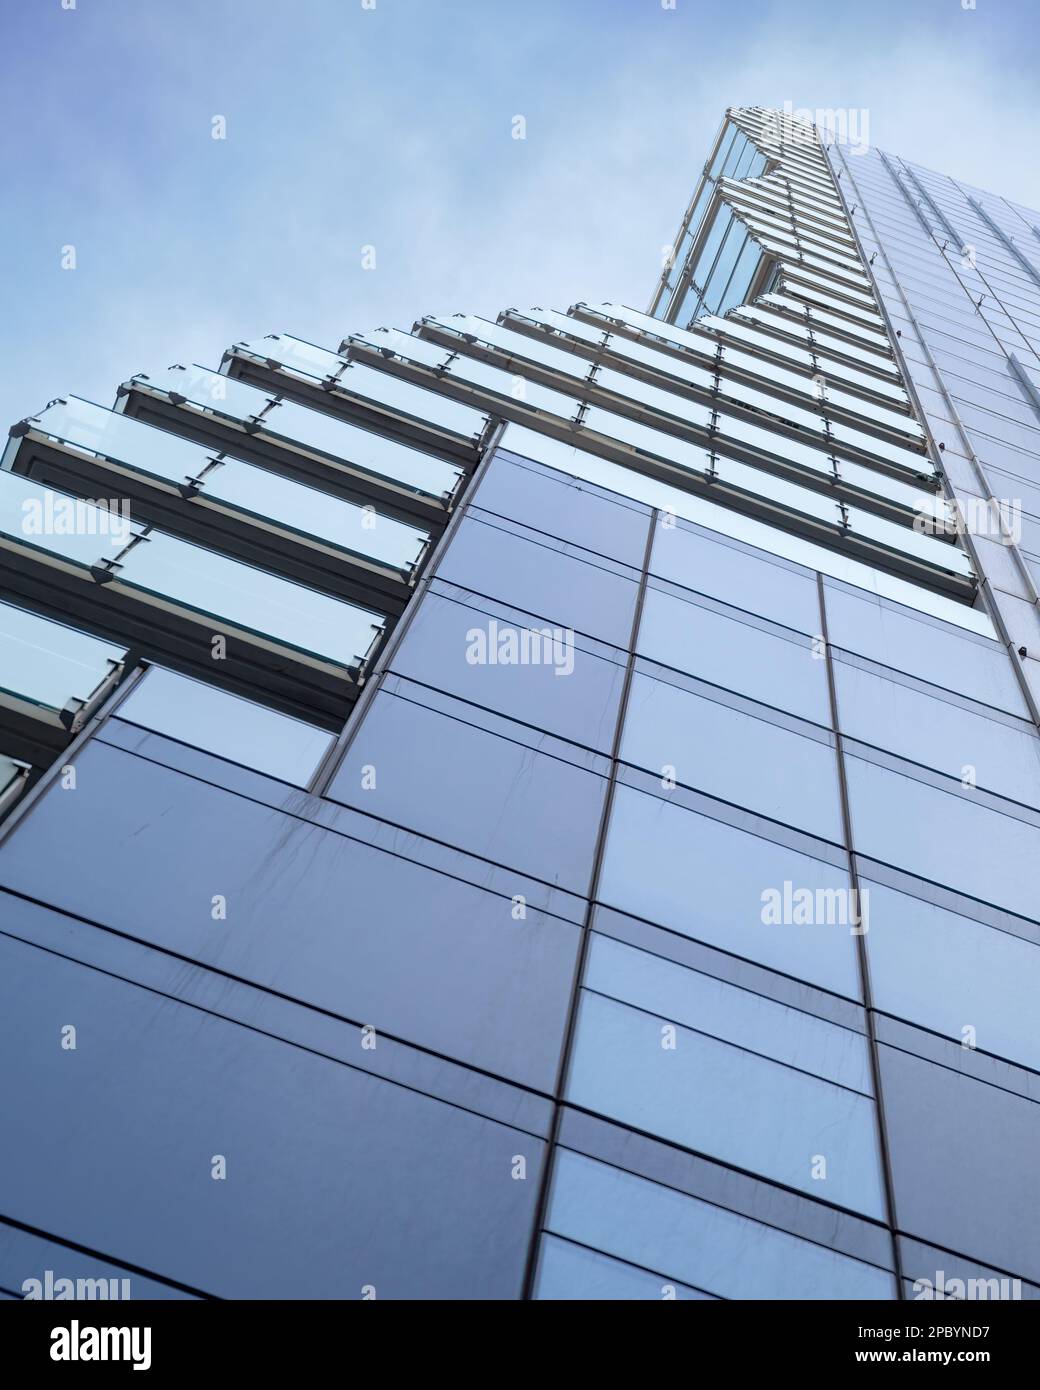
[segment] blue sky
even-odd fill
[[[865,108],[872,144],[1040,208],[1040,118],[1034,98],[1040,43],[1034,0],[876,0],[870,5],[759,0],[572,0],[374,0],[281,0],[73,0],[7,1],[0,24],[9,115],[0,134],[5,212],[0,232],[5,281],[0,416],[6,425],[68,391],[110,404],[117,384],[134,372],[193,359],[214,367],[228,342],[281,330],[333,346],[348,332],[381,325],[408,327],[422,313],[468,311],[492,316],[507,305],[565,307],[578,298],[612,298],[643,307],[726,105]],[[61,269],[62,247],[75,246],[76,268]],[[526,140],[511,138],[516,115],[526,118]],[[226,120],[226,140],[211,138],[215,115]],[[375,247],[376,269],[362,269],[364,246]]]

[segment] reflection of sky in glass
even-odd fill
[[[263,420],[263,432],[288,439],[305,448],[327,454],[437,497],[453,490],[462,471],[437,458],[321,412],[283,400]],[[148,375],[149,384],[162,390],[178,392],[193,402],[238,419],[248,419],[257,414],[274,399],[266,392],[202,368],[173,368]]]
[[[296,785],[304,785],[331,744],[333,736],[302,721],[160,667],[151,667],[118,709],[117,716]]]
[[[481,412],[447,399],[386,372],[377,370],[358,362],[350,362],[339,377],[337,385],[343,389],[469,438],[480,435],[486,417]],[[344,359],[335,354],[285,335],[239,344],[248,351],[317,377],[332,375],[344,367]],[[447,357],[445,350],[417,340],[414,353],[415,359],[439,362]]]
[[[204,613],[272,637],[284,643],[348,665],[366,653],[381,616],[172,537],[155,533],[128,553],[120,579],[171,597]]]
[[[119,661],[125,653],[124,649],[14,606],[3,603],[0,607],[0,688],[53,709],[61,709],[70,698],[85,699],[110,671],[110,661]]]
[[[351,664],[369,649],[374,627],[384,620],[375,613],[321,594],[277,576],[159,532],[150,535],[122,558],[120,580],[166,596],[199,611],[343,664]],[[0,529],[51,552],[90,566],[103,554],[112,555],[112,542],[102,535],[24,535],[22,501],[28,499],[43,508],[68,504],[71,498],[17,476],[0,473]],[[83,514],[100,515],[95,508],[83,508]]]
[[[205,478],[203,496],[219,498],[249,512],[268,517],[304,534],[312,535],[398,568],[406,568],[414,561],[426,537],[425,533],[342,499],[233,458],[228,458]],[[172,434],[72,396],[48,408],[38,418],[41,428],[54,436],[178,483],[200,474],[213,456],[213,451]]]

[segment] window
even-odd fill
[[[200,682],[158,667],[150,667],[116,711],[117,717],[297,786],[305,786],[334,740],[331,734],[303,722]]]
[[[584,989],[581,1000],[567,1086],[567,1098],[585,1109],[873,1218],[884,1219],[884,1205],[875,1131],[874,1106],[872,1098],[675,1022],[660,1013],[652,1013]],[[780,1017],[797,1018],[795,1011],[774,1007]],[[802,1060],[813,1056],[807,1047]]]
[[[720,1297],[744,1299],[893,1299],[895,1282],[889,1272],[566,1149],[557,1151],[547,1226],[550,1230],[574,1241]]]
[[[825,905],[844,902],[850,885],[847,873],[829,863],[626,786],[616,786],[599,885],[599,897],[605,903],[731,953],[852,998],[860,997],[859,975],[851,920]],[[783,925],[764,920],[764,906],[789,882],[792,894],[807,889],[823,906],[821,912],[789,914],[793,920]]]
[[[650,584],[645,593],[636,650],[654,661],[824,725],[831,723],[825,660],[815,655],[810,640],[773,634],[763,628],[676,597]]]
[[[504,602],[546,621],[579,631],[620,647],[628,648],[638,587],[636,574],[623,572],[613,563],[529,532],[525,534],[505,523],[479,520],[471,514],[457,530],[437,569],[437,576],[483,596]]]
[[[857,757],[847,756],[846,765],[855,846],[858,852],[978,899],[1034,919],[1040,914],[1040,826],[1011,813],[1003,814],[971,800],[971,794],[958,795]]]
[[[444,711],[426,707],[434,694],[407,682],[398,682],[398,693],[381,690],[366,711],[326,795],[333,799],[392,823],[458,846],[467,852],[530,873],[550,883],[584,895],[587,891],[606,780],[585,768],[595,757],[512,723],[450,701]]]
[[[962,1045],[967,1040],[973,1046],[1040,1071],[1040,1042],[1036,1028],[1036,1000],[1040,993],[1040,944],[879,884],[868,883],[869,929],[866,934],[875,1004],[881,1010],[934,1031]]]
[[[1019,715],[1027,713],[1007,653],[998,643],[955,630],[944,624],[924,619],[910,611],[865,594],[857,595],[826,580],[825,593],[829,641],[833,644],[936,685]]]
[[[539,1300],[600,1300],[625,1301],[669,1298],[679,1301],[710,1300],[713,1296],[661,1277],[632,1265],[546,1233],[541,1239],[535,1297]]]
[[[633,674],[621,748],[621,759],[652,773],[837,843],[843,843],[835,753],[828,734],[823,741],[696,694],[676,685],[638,673]]]
[[[656,575],[810,635],[820,633],[820,616],[815,576],[811,572],[781,565],[766,557],[710,538],[685,526],[675,524],[668,526],[659,523],[655,531],[650,570]]]
[[[1040,806],[1040,741],[1023,720],[1017,727],[986,714],[912,688],[847,661],[835,661],[834,666],[841,729],[857,739],[962,780],[1026,804]]]

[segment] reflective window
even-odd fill
[[[1006,652],[997,642],[981,640],[947,626],[925,620],[904,608],[897,608],[867,594],[856,595],[828,582],[825,586],[828,632],[830,643],[966,696],[1020,715],[1027,712]]]
[[[969,1044],[1040,1071],[1040,1041],[1036,1026],[1036,1001],[1040,994],[1040,945],[879,884],[869,883],[869,928],[867,940],[875,1005],[880,1009],[910,1022],[918,1023],[961,1044]]]
[[[822,724],[830,725],[830,710],[825,661],[814,655],[810,641],[791,640],[676,597],[651,586],[645,591],[636,650],[645,657]]]
[[[125,656],[125,649],[20,608],[0,602],[0,690],[51,710],[62,710],[71,699],[85,701]]]
[[[835,752],[829,744],[654,678],[636,672],[632,681],[621,749],[622,759],[657,775],[841,844],[843,835],[838,797]]]
[[[572,640],[565,629],[543,625],[527,616],[497,611],[490,604],[479,610],[429,591],[420,603],[391,665],[400,674],[587,747],[611,750],[625,668],[591,651],[584,639]]]
[[[870,1065],[865,1037],[861,1034],[626,943],[596,931],[591,937],[582,984],[584,988],[685,1026],[865,1094],[871,1094]]]
[[[689,1301],[709,1299],[713,1296],[656,1275],[632,1265],[546,1233],[541,1239],[535,1297],[539,1300],[606,1300],[619,1301],[663,1299]]]
[[[564,474],[551,475],[517,462],[500,453],[496,457],[474,496],[474,505],[636,567],[642,567],[649,524],[649,513],[646,509],[603,494]]]
[[[152,666],[116,710],[118,717],[292,784],[304,787],[334,740],[330,734],[294,718],[165,669]]]
[[[706,1202],[568,1150],[557,1150],[547,1225],[560,1235],[728,1299],[891,1299],[895,1294],[891,1273]]]
[[[843,869],[621,784],[616,788],[598,891],[603,902],[729,952],[850,997],[858,998],[860,990],[854,935],[859,906],[849,898],[849,877]]]
[[[437,497],[454,492],[462,471],[443,460],[327,414],[275,396],[241,382],[201,368],[173,368],[144,378],[148,385],[161,390],[178,393],[206,409],[239,420],[251,419],[273,404],[261,423],[263,436],[287,440],[296,445],[403,484],[420,493]]]
[[[834,1203],[883,1220],[884,1204],[875,1133],[873,1101],[864,1095],[612,999],[583,990],[566,1094],[574,1103],[619,1122]]]
[[[834,662],[840,726],[853,737],[960,779],[1024,803],[1040,806],[1040,740],[1023,720],[1018,728],[946,700],[923,693],[843,660]]]
[[[0,879],[5,886],[148,944],[359,1025],[369,1024],[402,1040],[545,1092],[555,1083],[581,929],[528,903],[524,920],[514,918],[512,897],[476,886],[458,876],[462,863],[445,851],[433,855],[443,872],[379,847],[424,852],[405,831],[380,835],[377,823],[351,817],[345,834],[293,813],[322,809],[298,791],[286,792],[286,812],[94,739],[76,756],[76,795],[52,783],[0,855]],[[64,873],[54,873],[54,845],[63,846]],[[222,900],[224,917],[214,917],[215,894]]]
[[[951,793],[857,757],[847,756],[846,765],[855,846],[859,852],[981,900],[1034,919],[1040,918],[1040,826],[971,801],[970,796]]]
[[[707,537],[683,526],[658,524],[655,532],[651,561],[651,571],[664,578],[811,635],[820,632],[820,616],[815,576],[807,571],[798,571],[773,563],[763,554],[755,554]]]
[[[425,533],[377,513],[371,506],[363,507],[278,475],[274,472],[215,451],[115,412],[72,397],[47,408],[38,418],[40,428],[55,437],[130,466],[137,471],[162,477],[178,484],[188,481],[198,482],[202,496],[228,502],[251,520],[256,516],[273,519],[279,525],[309,538],[320,538],[339,547],[403,569],[411,567],[427,537]]]
[[[437,569],[438,577],[490,598],[499,600],[547,621],[557,623],[625,648],[629,645],[638,586],[634,571],[630,578],[588,552],[570,553],[532,533],[525,535],[470,516],[459,527]]]
[[[518,1299],[539,1181],[542,1142],[527,1133],[371,1074],[304,1045],[290,1045],[258,1026],[249,1027],[5,936],[0,939],[0,1046],[7,1057],[20,1047],[20,1064],[2,1069],[0,1100],[5,1114],[35,1117],[0,1153],[0,1173],[7,1217],[33,1229],[57,1228],[71,1244],[225,1298],[358,1298],[368,1282],[385,1298]],[[74,1018],[81,1038],[73,1067],[58,1065],[52,1040]],[[217,1150],[228,1159],[228,1181],[210,1181],[210,1156]],[[527,1181],[509,1181],[510,1164],[518,1153],[527,1159]],[[234,929],[230,919],[206,928],[226,942]],[[361,1048],[333,1032],[334,1049]],[[116,897],[125,867],[114,871],[110,892]],[[220,982],[198,983],[219,1002]],[[117,1160],[133,1178],[114,1179]]]
[[[539,753],[531,743],[549,743],[543,735],[530,736],[521,725],[496,723],[497,734],[471,722],[477,713],[471,707],[458,706],[463,718],[453,718],[415,702],[422,689],[407,686],[400,696],[381,691],[366,711],[327,793],[330,798],[507,866],[511,866],[581,894],[587,891],[605,784],[603,778],[552,754],[551,746]]]
[[[1040,1142],[1040,1105],[1000,1087],[983,1083],[946,1066],[935,1065],[905,1051],[882,1045],[879,1049],[889,1151],[893,1169],[895,1204],[903,1232],[951,1250],[968,1252],[972,1258],[1035,1281],[1040,1277],[1040,1206],[1036,1199],[1036,1156]]]

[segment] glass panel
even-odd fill
[[[406,685],[401,696],[380,690],[366,712],[325,795],[368,814],[460,847],[469,853],[531,874],[577,893],[587,893],[605,786],[604,778],[556,755],[558,748],[542,734],[527,734],[523,727],[496,720],[491,731],[472,721],[480,717],[471,706],[456,705],[457,718],[416,703],[422,688]]]
[[[535,1298],[539,1300],[607,1300],[618,1301],[663,1299],[689,1301],[711,1299],[713,1296],[652,1274],[647,1271],[546,1233],[541,1239]]]
[[[810,642],[793,641],[675,597],[650,586],[645,593],[637,645],[639,653],[655,661],[827,726],[831,723],[825,661],[816,656]]]
[[[905,608],[897,608],[865,594],[856,595],[829,583],[824,584],[829,638],[831,643],[927,681],[1018,715],[1028,713],[1006,652],[1000,645],[925,619]]]
[[[482,343],[490,344],[520,359],[536,362],[564,375],[583,378],[587,376],[590,365],[588,360],[562,348],[555,347],[530,335],[514,331],[505,325],[491,322],[473,315],[458,314],[447,318],[432,317],[425,322],[461,335],[472,335]]]
[[[1040,740],[1024,720],[1019,728],[935,696],[911,688],[842,660],[834,663],[841,728],[855,738],[924,765],[1026,804],[1040,806]]]
[[[1036,1000],[1040,993],[1040,945],[879,884],[869,883],[869,930],[867,938],[874,1002],[880,1010],[920,1025],[963,1045],[969,1045],[1040,1071],[1040,1041],[1036,1027]]]
[[[505,311],[507,319],[516,316],[527,318],[537,323],[543,324],[559,332],[586,342],[598,345],[603,341],[604,333],[602,329],[596,328],[573,317],[551,310],[540,308],[530,308],[525,310]]]
[[[777,432],[752,423],[731,413],[720,412],[717,421],[720,439],[724,442],[734,441],[783,461],[799,465],[827,479],[832,477],[833,469],[823,430],[822,416],[815,428],[818,446],[813,447]],[[798,510],[812,506],[816,513],[837,521],[839,515],[836,501],[817,493],[812,501],[807,498]],[[735,395],[738,399],[743,389],[737,387]],[[754,477],[755,473],[748,473],[748,478]]]
[[[885,1210],[877,1152],[873,1101],[865,1096],[684,1027],[662,1023],[660,1017],[583,990],[566,1095],[579,1106],[774,1181],[881,1220]]]
[[[565,420],[572,420],[581,406],[581,399],[541,385],[528,379],[519,373],[480,362],[473,358],[458,356],[444,370],[444,375],[498,396],[510,399],[519,405],[548,412]]]
[[[548,1222],[552,1231],[646,1268],[653,1268],[722,1297],[744,1299],[891,1299],[896,1294],[891,1273],[714,1205],[567,1150],[557,1150]]]
[[[30,612],[4,603],[0,605],[0,688],[20,699],[57,711],[65,707],[70,699],[86,700],[124,657],[127,650]]]
[[[719,541],[715,541],[685,527],[657,525],[650,564],[651,571],[663,578],[812,635],[820,633],[820,614],[815,576],[808,572],[798,572],[773,563],[764,555],[755,555]]]
[[[542,541],[534,534],[527,537],[469,516],[462,522],[437,569],[437,577],[545,619],[627,649],[630,640],[638,586],[637,577],[615,572],[586,552],[576,556]]]
[[[970,1252],[971,1258],[1035,1280],[1040,1276],[1040,1206],[1036,1199],[1036,1154],[1040,1145],[1040,1104],[997,1086],[982,1083],[956,1071],[957,1062],[941,1067],[904,1051],[884,1046],[879,1049],[888,1141],[894,1178],[895,1200],[902,1230],[950,1250]],[[936,1155],[956,1154],[955,1162],[934,1162]]]
[[[621,784],[615,792],[598,893],[604,903],[775,970],[853,998],[859,998],[860,982],[853,930],[860,913],[850,896],[846,870]],[[789,892],[791,903],[812,903],[812,910],[766,911],[767,904],[780,903]]]
[[[434,593],[426,593],[391,664],[395,672],[587,747],[609,752],[613,742],[618,705],[625,667],[594,653],[583,638],[576,642],[563,631],[488,605],[484,608],[471,607]]]
[[[584,418],[584,429],[632,445],[635,449],[669,461],[695,472],[703,473],[708,463],[707,444],[694,444],[608,410],[593,406],[588,409]],[[711,415],[710,408],[695,405],[691,402],[685,416],[690,422],[705,430],[709,427]]]
[[[874,764],[850,755],[846,762],[855,847],[864,854],[986,902],[1034,919],[1040,918],[1040,827]]]
[[[848,507],[847,511],[851,532],[877,542],[888,549],[899,551],[917,558],[933,567],[966,577],[973,575],[974,571],[968,556],[955,545],[900,524],[877,516],[859,507]]]
[[[452,350],[439,344],[396,329],[381,328],[353,335],[352,341],[376,347],[381,351],[390,352],[410,361],[439,369],[443,368],[451,359]]]
[[[672,391],[652,385],[632,375],[600,366],[592,383],[597,388],[619,395],[627,401],[648,406],[653,410],[684,421],[704,414],[703,407]],[[709,371],[691,367],[683,368],[683,377],[689,383],[709,392],[712,388],[715,379]]]
[[[330,597],[280,577],[162,533],[153,532],[122,560],[119,581],[166,596],[196,611],[275,639],[298,650],[304,650],[350,666],[366,654],[385,618],[375,613]]]
[[[287,530],[322,539],[355,554],[363,555],[400,569],[411,568],[428,534],[362,507],[222,453],[220,465],[205,475],[202,496],[222,499],[251,516],[273,519]],[[49,408],[38,417],[40,426],[55,437],[175,483],[198,478],[216,456],[213,450],[109,410],[72,397]]]
[[[332,735],[296,719],[162,668],[152,666],[117,709],[118,717],[297,786],[306,786],[319,762],[334,742]]]
[[[872,1094],[870,1064],[866,1036],[768,998],[598,932],[592,933],[582,984],[583,988],[684,1026],[717,1040],[728,1042],[865,1095]]]
[[[437,392],[425,389],[392,373],[378,370],[358,361],[349,361],[337,380],[337,388],[427,423],[467,437],[479,436],[487,418],[471,408],[452,401]],[[335,373],[344,367],[344,359],[283,335],[243,345],[262,356],[284,361],[291,366],[299,364],[301,347],[306,349],[305,360],[321,353],[322,369],[314,373],[322,377]],[[407,335],[400,335],[416,345],[411,355],[421,361],[424,354],[434,353],[438,362],[447,358],[446,351]]]
[[[362,506],[284,478],[273,472],[233,460],[206,477],[203,493],[258,515],[270,518],[301,535],[323,540],[341,549],[403,571],[411,570],[430,534],[383,515],[370,506]]]
[[[434,456],[409,447],[315,409],[310,409],[283,399],[264,421],[262,433],[269,438],[289,440],[306,449],[343,460],[358,468],[401,483],[425,495],[440,496],[454,492],[462,471]],[[238,420],[251,419],[275,398],[260,390],[201,368],[171,368],[167,372],[147,377],[149,384],[159,389],[180,393],[198,404]]]
[[[225,1299],[357,1299],[368,1282],[386,1299],[517,1299],[536,1202],[543,1144],[530,1134],[380,1077],[318,1050],[288,1044],[257,1026],[246,1026],[5,936],[0,939],[0,1047],[6,1056],[54,1021],[75,1019],[82,1040],[73,1067],[57,1066],[44,1046],[25,1046],[19,1065],[5,1067],[0,1087],[3,1114],[35,1117],[2,1152],[5,1211],[15,1222],[38,1229],[57,1224],[67,1242],[136,1268],[159,1268],[166,1277]],[[212,923],[207,887],[227,883],[226,868],[213,867],[183,918],[204,917],[211,941],[252,936],[253,926]],[[207,1175],[216,1135],[231,1164],[228,1182],[212,1182]],[[135,886],[138,922],[152,917],[153,893]],[[527,1156],[527,1182],[505,1180],[514,1153]],[[281,954],[288,959],[299,949],[286,930],[292,915],[283,917]],[[114,898],[132,857],[125,856],[108,889]],[[135,1180],[113,1181],[114,1154]],[[71,935],[84,930],[78,923],[57,921],[53,927]],[[76,794],[58,793],[68,803],[88,795],[83,777]],[[74,1142],[76,1161],[57,1160]]]
[[[282,362],[294,370],[321,380],[333,375],[343,367],[345,360],[340,354],[288,335],[272,334],[259,339],[242,342],[235,345],[256,355]]]
[[[5,886],[97,923],[126,936],[343,1021],[346,1036],[327,1019],[328,1052],[363,1067],[360,1027],[367,1021],[392,1037],[541,1092],[553,1091],[566,1027],[581,927],[534,906],[531,881],[502,876],[401,831],[393,832],[287,789],[282,810],[94,739],[78,753],[75,795],[53,782],[4,849]],[[227,922],[213,922],[212,893],[226,897]],[[513,892],[528,895],[524,920],[513,916]],[[459,877],[460,871],[499,883],[494,892]],[[422,853],[435,867],[392,853],[394,849]],[[253,1021],[279,1020],[258,1001]],[[55,846],[61,846],[63,873],[54,872]],[[259,1093],[267,1091],[262,1069],[254,1078]],[[315,824],[308,812],[342,829]]]
[[[742,147],[745,138],[735,127],[730,125],[723,131],[718,151],[708,172],[708,177],[712,179],[718,178],[721,174],[735,142]]]
[[[141,528],[130,522],[128,511],[100,507],[8,472],[0,472],[0,531],[21,544],[63,557],[85,567],[90,567],[102,558],[112,559]]]
[[[550,475],[499,452],[483,478],[474,497],[473,505],[641,569],[650,521],[650,512],[637,504],[625,503],[619,496],[599,492],[563,474]]]
[[[488,418],[485,413],[449,399],[433,389],[425,389],[402,378],[355,362],[339,381],[341,388],[368,401],[402,413],[424,424],[432,425],[470,439],[479,437]]]
[[[621,749],[622,759],[663,778],[672,776],[678,783],[837,843],[843,840],[834,749],[828,744],[637,672],[633,677]]]

